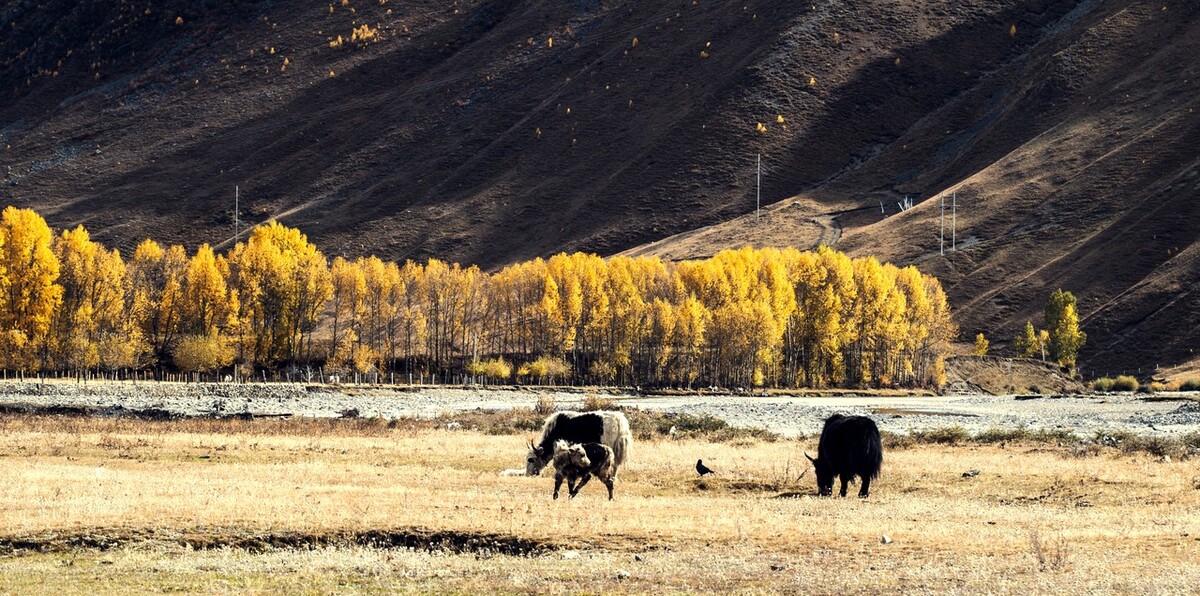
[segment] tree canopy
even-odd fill
[[[373,257],[328,260],[301,232],[273,221],[255,228],[248,239],[221,255],[205,244],[190,256],[184,248],[142,241],[129,260],[91,240],[83,226],[54,235],[35,212],[8,207],[0,220],[0,365],[15,370],[144,367],[155,363],[190,371],[211,371],[230,366],[268,369],[317,363],[332,371],[482,376],[498,381],[694,385],[799,387],[938,386],[944,381],[943,357],[957,332],[941,284],[913,267],[900,268],[870,257],[854,259],[827,247],[808,252],[789,249],[727,249],[708,259],[671,263],[648,257],[600,257],[576,252],[516,263],[493,273],[442,261],[392,263]],[[1072,299],[1057,295],[1046,309],[1052,357],[1071,362],[1082,340]]]

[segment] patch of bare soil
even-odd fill
[[[1086,388],[1081,381],[1072,377],[1058,366],[1036,360],[1007,358],[994,356],[956,356],[946,359],[947,378],[946,394],[972,394],[985,393],[995,395],[1028,394],[1053,394],[1082,393]]]
[[[117,528],[97,528],[69,533],[55,532],[19,537],[0,537],[0,555],[10,555],[25,552],[50,553],[87,549],[106,550],[155,543],[170,543],[196,550],[207,550],[228,548],[259,552],[275,549],[301,549],[363,547],[382,549],[402,549],[460,554],[466,553],[517,556],[534,556],[560,549],[557,545],[509,535],[441,530],[409,529],[350,531],[334,531],[322,533],[282,532],[255,533],[242,528],[207,529],[185,532],[169,530]]]

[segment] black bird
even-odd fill
[[[714,471],[707,467],[703,464],[701,459],[698,459],[695,466],[696,470],[700,476],[713,473]]]

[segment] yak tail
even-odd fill
[[[613,423],[616,427],[612,429],[605,428],[605,433],[613,432],[617,433],[615,439],[611,442],[611,446],[613,453],[613,476],[616,477],[620,466],[624,464],[628,457],[632,442],[632,435],[628,420],[623,414],[615,413],[615,415],[610,417],[607,422]]]
[[[866,454],[866,459],[869,469],[868,478],[875,479],[879,477],[882,465],[883,457],[883,451],[881,437],[877,429],[872,428],[867,437]]]

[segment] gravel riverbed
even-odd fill
[[[998,428],[1065,429],[1087,438],[1099,431],[1120,431],[1169,436],[1200,430],[1200,393],[1148,396],[1123,394],[1080,396],[1004,396],[976,395],[925,397],[911,396],[889,397],[833,396],[813,397],[759,396],[710,394],[681,396],[605,395],[623,406],[718,417],[735,426],[764,428],[788,436],[817,434],[825,417],[835,412],[869,415],[876,420],[882,430],[896,433],[959,426],[972,433]],[[353,409],[361,416],[377,416],[386,418],[431,417],[450,412],[532,407],[542,395],[552,395],[561,409],[579,408],[586,394],[581,391],[559,391],[430,387],[410,388],[341,387],[293,384],[235,384],[8,382],[0,383],[0,405],[21,408],[85,408],[115,414],[130,410],[157,410],[179,416],[198,416],[243,414],[335,417]]]

